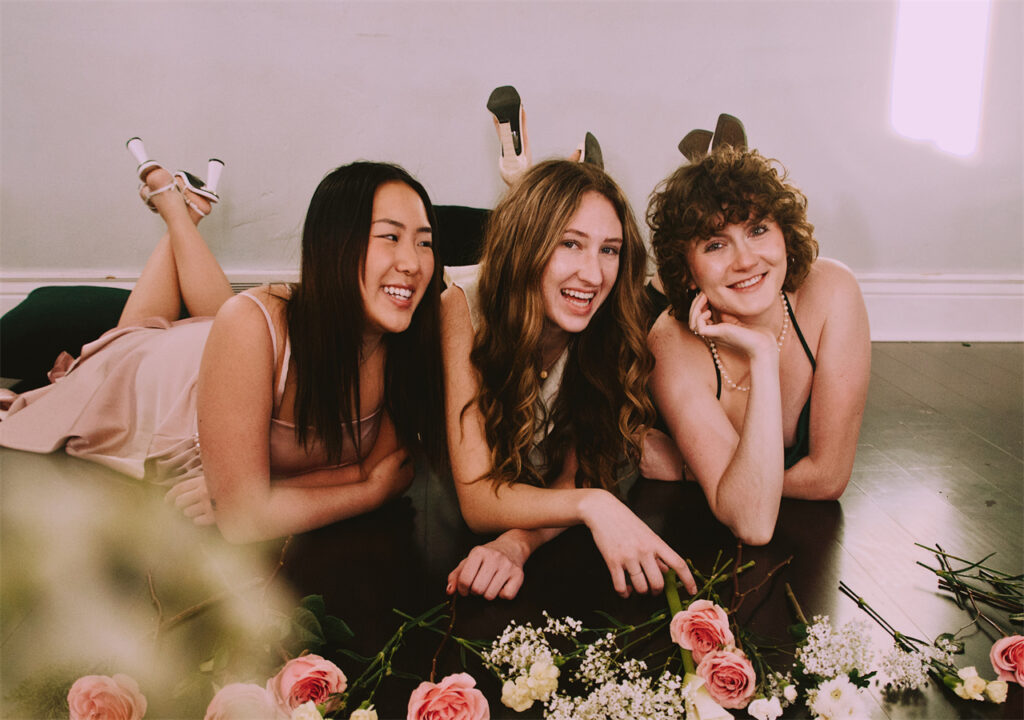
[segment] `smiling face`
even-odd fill
[[[545,268],[540,284],[546,311],[545,334],[578,333],[585,329],[596,312],[612,290],[617,278],[622,240],[622,225],[611,202],[598,192],[587,192],[582,196],[579,207],[571,218]]]
[[[727,224],[710,237],[693,242],[688,249],[687,260],[696,287],[704,291],[713,309],[739,317],[755,317],[775,305],[786,277],[787,267],[787,253],[783,232],[775,221],[769,218],[759,220]]]
[[[370,230],[360,287],[366,318],[366,332],[376,334],[402,332],[409,327],[414,312],[429,285],[434,269],[434,259],[431,227],[422,200],[412,188],[402,182],[389,182],[378,186],[374,196]]]

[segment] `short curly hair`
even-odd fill
[[[769,217],[775,221],[783,232],[789,265],[783,288],[790,291],[797,289],[807,275],[818,254],[818,244],[806,215],[807,199],[801,191],[787,182],[787,173],[778,161],[764,157],[755,150],[742,150],[725,145],[681,167],[656,187],[650,198],[647,219],[651,232],[651,242],[665,292],[674,311],[686,313],[692,300],[692,276],[686,256],[691,244],[710,237],[726,225]]]

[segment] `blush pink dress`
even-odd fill
[[[130,476],[168,486],[203,473],[197,428],[196,388],[201,356],[214,318],[193,318],[172,322],[153,317],[141,325],[114,329],[82,348],[82,354],[74,361],[64,353],[51,373],[52,384],[17,396],[8,392],[6,414],[0,425],[0,446],[39,453],[50,453],[63,446],[68,454],[96,462]],[[275,371],[273,414],[270,420],[270,463],[273,476],[286,477],[329,466],[323,447],[316,441],[308,451],[297,442],[293,424],[278,419],[289,366],[290,342],[286,336],[282,363]],[[376,441],[383,412],[382,406],[358,422],[361,447],[368,453]],[[274,349],[274,358],[278,357],[278,337],[266,306],[253,295],[242,293],[262,309]],[[360,460],[350,437],[346,439],[341,466]]]

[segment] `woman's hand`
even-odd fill
[[[178,482],[165,494],[165,502],[173,504],[197,525],[213,525],[215,522],[212,505],[204,476],[200,475]]]
[[[470,594],[481,595],[489,601],[499,597],[506,599],[513,599],[523,583],[524,577],[523,565],[530,554],[524,544],[515,540],[515,531],[508,531],[489,543],[474,547],[449,575],[446,593],[450,595],[457,592],[464,597]]]
[[[764,330],[741,326],[733,316],[720,312],[718,321],[714,320],[711,306],[705,293],[701,290],[691,304],[688,323],[690,330],[699,336],[711,339],[734,348],[752,358],[768,351],[777,349],[776,340],[771,334]]]
[[[630,586],[640,593],[660,593],[664,586],[663,572],[670,568],[674,570],[690,594],[696,593],[696,585],[686,562],[666,543],[620,501],[607,491],[595,489],[581,504],[581,512],[598,548],[605,560],[616,592],[624,598],[631,594]]]
[[[684,460],[673,439],[661,431],[652,429],[644,435],[641,461],[639,467],[640,474],[645,478],[667,481],[677,481],[683,479]]]

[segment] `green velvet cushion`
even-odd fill
[[[129,293],[126,289],[92,286],[48,286],[35,289],[19,304],[0,318],[0,376],[23,380],[12,389],[21,392],[48,383],[47,374],[60,352],[65,351],[76,357],[83,346],[116,325]]]

